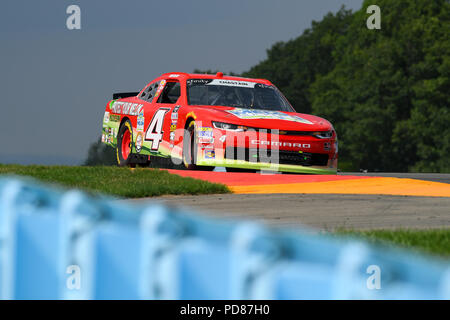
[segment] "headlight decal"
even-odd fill
[[[249,128],[245,126],[227,123],[219,122],[212,122],[214,128],[230,131],[234,131],[238,132],[243,131],[247,131]]]

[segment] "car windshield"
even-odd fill
[[[260,83],[236,80],[214,79],[189,79],[187,82],[187,87],[188,105],[195,105],[226,106],[230,107],[281,111],[294,112],[294,110],[288,102],[278,90],[273,86]]]

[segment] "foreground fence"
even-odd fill
[[[310,233],[305,230],[294,231],[268,228],[252,222],[230,222],[211,219],[152,202],[142,206],[132,206],[123,202],[106,198],[95,198],[78,191],[63,192],[27,180],[1,179],[0,184],[0,298],[5,299],[450,299],[450,268],[448,263],[392,249],[372,247],[362,242],[350,239],[343,240]]]

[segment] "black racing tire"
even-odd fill
[[[196,170],[211,171],[216,167],[212,166],[200,166],[196,165],[197,153],[197,134],[195,128],[195,121],[192,120],[184,131],[183,144],[183,154],[182,158],[185,168],[189,170]]]
[[[133,142],[133,132],[131,122],[127,120],[123,122],[119,129],[117,137],[116,153],[117,161],[118,166],[123,167],[129,166],[133,167],[136,165],[131,162],[131,153]],[[128,153],[125,151],[128,150]]]

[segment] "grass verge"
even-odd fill
[[[4,165],[0,164],[0,177],[7,175],[18,175],[31,177],[39,180],[45,182],[55,183],[70,188],[79,188],[92,193],[102,193],[121,197],[134,198],[157,196],[170,194],[174,195],[181,194],[202,194],[227,193],[231,191],[224,185],[171,174],[164,170],[136,168],[136,169],[113,167],[61,166],[50,166],[32,165],[28,166],[16,165]]]
[[[356,237],[364,240],[368,240],[370,243],[378,245],[393,245],[417,251],[421,253],[425,253],[440,256],[446,258],[450,258],[450,229],[428,229],[424,230],[402,229],[397,230],[370,230],[366,231],[344,230],[339,230],[336,234]]]

